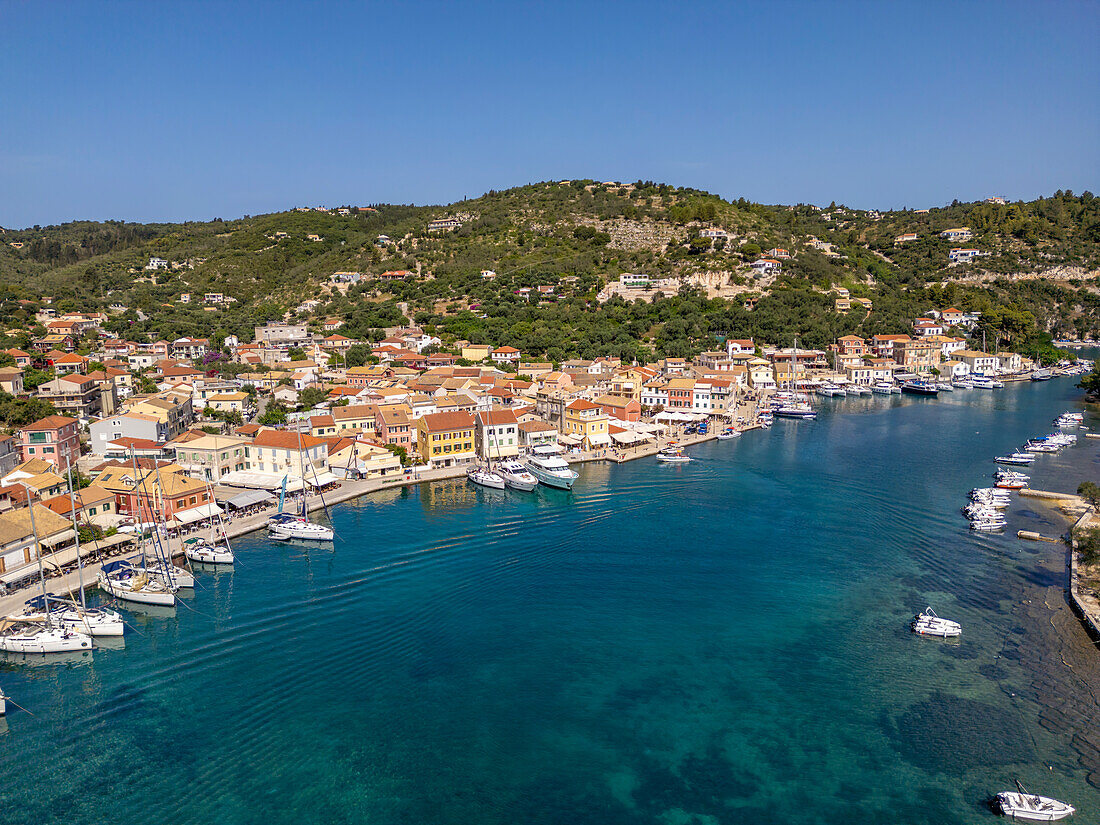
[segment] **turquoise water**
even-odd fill
[[[1020,542],[1017,528],[1060,534],[1066,523],[1034,501],[1014,503],[1005,536],[971,536],[959,512],[968,489],[989,479],[992,457],[1048,430],[1054,414],[1081,403],[1070,379],[993,391],[961,391],[935,399],[900,397],[826,401],[816,422],[780,422],[769,431],[689,448],[696,461],[676,468],[645,459],[620,466],[587,465],[571,493],[542,489],[533,494],[489,492],[455,481],[384,492],[334,509],[338,540],[328,552],[276,545],[259,534],[238,540],[235,572],[203,573],[193,597],[168,615],[135,614],[125,647],[64,663],[0,662],[0,686],[36,715],[15,712],[0,724],[0,823],[164,822],[169,823],[965,823],[991,820],[981,800],[1018,777],[1035,790],[1074,802],[1081,822],[1100,822],[1099,656],[1064,604],[1064,550],[1058,545]],[[1085,477],[1100,480],[1096,443],[1082,439],[1078,446],[1035,462],[1033,486],[1069,490]],[[906,622],[927,603],[965,626],[958,644],[914,637]]]

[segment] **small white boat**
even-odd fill
[[[234,555],[228,545],[223,546],[212,544],[203,538],[192,538],[184,541],[184,550],[186,558],[191,562],[211,564],[233,564],[235,560]]]
[[[927,635],[945,638],[961,636],[961,625],[956,622],[939,617],[930,606],[915,616],[910,626],[913,632],[922,635]]]
[[[878,382],[872,386],[872,392],[877,394],[890,395],[894,393],[894,386],[887,382]]]
[[[978,389],[993,389],[995,385],[993,381],[985,376],[982,375],[972,374],[969,380],[971,387]]]
[[[512,459],[500,462],[497,466],[497,472],[503,479],[507,487],[521,491],[533,491],[538,485],[538,479],[527,470],[520,461]]]
[[[686,463],[692,460],[689,456],[685,455],[681,447],[674,444],[670,444],[659,451],[656,457],[658,461],[669,463]]]
[[[474,466],[467,469],[467,476],[468,480],[477,485],[488,488],[504,490],[506,485],[505,480],[501,475],[484,468]]]
[[[954,388],[950,382],[945,380],[937,381],[937,386],[941,392],[952,392]]]
[[[966,378],[954,378],[951,382],[953,388],[960,389],[970,389],[974,388],[973,382]]]
[[[92,649],[92,640],[89,635],[60,627],[54,627],[43,624],[14,622],[6,620],[0,628],[0,650],[15,653],[35,654],[62,653]]]
[[[972,531],[983,532],[995,532],[1007,528],[1007,522],[1003,516],[997,517],[981,518],[971,521],[970,528]]]
[[[717,433],[716,437],[720,440],[726,440],[741,437],[741,432],[735,428],[729,427]]]
[[[994,797],[993,808],[1006,817],[1036,821],[1057,821],[1075,813],[1075,808],[1069,804],[1050,798],[1028,793],[1017,779],[1017,791],[1008,791],[999,793]]]

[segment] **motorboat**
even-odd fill
[[[992,388],[996,389],[1000,389],[1005,387],[1005,383],[1001,380],[994,378],[990,378]]]
[[[825,397],[831,397],[842,396],[845,394],[843,390],[833,385],[826,384],[821,386],[816,389],[816,394]]]
[[[879,382],[874,384],[871,389],[873,393],[885,395],[891,395],[894,391],[894,386],[887,382]]]
[[[972,374],[969,379],[972,387],[978,389],[994,389],[995,385],[993,380],[983,375],[976,374]]]
[[[102,566],[98,575],[98,586],[107,593],[121,600],[150,605],[175,606],[178,585],[171,585],[150,576],[145,570],[133,567],[126,559],[106,563]]]
[[[923,611],[917,614],[910,625],[913,632],[922,635],[936,636],[941,638],[956,637],[961,635],[961,625],[957,622],[939,617],[930,606]]]
[[[504,490],[506,485],[505,480],[502,476],[488,469],[477,466],[472,466],[467,471],[467,479],[476,485],[494,489]]]
[[[719,440],[725,440],[737,438],[741,436],[741,431],[733,427],[728,427],[717,433],[716,436]]]
[[[998,517],[988,517],[975,519],[970,522],[970,528],[972,531],[985,532],[994,532],[1002,530],[1007,527],[1007,520],[1002,516]]]
[[[558,455],[532,452],[523,466],[544,485],[564,489],[570,489],[578,476],[578,473],[570,468],[567,462]]]
[[[1030,480],[1029,476],[1020,473],[1005,471],[998,471],[994,476],[995,486],[1004,489],[1021,489],[1025,487]]]
[[[89,635],[94,637],[123,636],[125,626],[121,615],[115,611],[103,608],[86,608],[74,600],[60,598],[51,593],[44,596],[38,596],[26,602],[26,609],[22,615],[8,617],[12,620],[39,623],[46,623],[48,612],[50,621],[57,626]]]
[[[846,391],[849,395],[854,394],[860,396],[872,395],[872,388],[865,386],[852,384],[847,387]]]
[[[661,449],[656,456],[657,460],[667,463],[685,463],[691,461],[690,457],[684,454],[682,447],[675,442],[670,442],[667,446]]]
[[[938,396],[939,388],[934,382],[917,379],[904,382],[901,388],[903,393],[927,396]]]
[[[1036,460],[1036,456],[1030,453],[1024,452],[1018,452],[1005,456],[999,456],[994,459],[996,463],[1008,465],[1018,465],[1020,466],[1029,465]]]
[[[9,619],[0,623],[0,650],[13,653],[35,654],[62,653],[92,649],[92,638],[88,634],[45,623],[13,621]]]
[[[774,416],[780,418],[801,419],[810,420],[815,419],[817,414],[809,404],[794,402],[776,408],[773,412]]]
[[[1069,804],[1050,798],[1029,793],[1017,779],[1017,791],[1009,791],[998,793],[993,800],[993,809],[1007,817],[1036,821],[1057,821],[1075,813],[1075,808]]]
[[[954,388],[950,382],[945,380],[936,382],[936,385],[941,392],[953,392]]]
[[[526,469],[520,461],[513,459],[498,462],[496,473],[502,477],[507,487],[521,491],[530,491],[535,489],[539,483],[537,478]]]
[[[191,562],[209,564],[233,564],[235,560],[234,554],[228,545],[218,545],[202,538],[191,538],[184,541],[183,545],[186,558]]]
[[[967,378],[956,378],[951,381],[952,386],[957,389],[970,389],[974,388],[972,382]]]
[[[1053,377],[1051,370],[1046,368],[1033,370],[1029,377],[1031,381],[1044,381],[1051,380]]]
[[[297,539],[309,541],[333,541],[335,536],[334,530],[330,527],[312,522],[306,518],[293,513],[285,512],[276,514],[269,519],[267,525],[270,536],[276,540]]]
[[[1021,452],[1036,453],[1044,452],[1049,453],[1057,452],[1060,448],[1057,444],[1051,443],[1044,439],[1039,440],[1030,440],[1021,448]]]

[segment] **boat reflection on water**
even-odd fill
[[[122,650],[126,648],[125,636],[107,636],[105,637],[96,637],[94,641],[95,649],[100,650]]]
[[[133,615],[135,619],[167,619],[174,618],[178,615],[176,606],[160,605],[151,605],[132,603],[126,603],[123,607],[127,612]]]
[[[91,649],[59,653],[53,653],[48,656],[43,656],[39,654],[28,654],[4,652],[0,654],[0,662],[16,664],[22,667],[41,667],[64,666],[73,667],[91,665],[93,657]],[[123,637],[116,637],[121,642]]]
[[[334,551],[334,542],[326,540],[307,539],[291,537],[276,539],[270,536],[269,537],[273,544],[277,546],[289,547],[314,551],[320,551],[322,550],[330,552]]]

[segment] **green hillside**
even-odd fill
[[[377,205],[344,211],[295,211],[202,223],[154,224],[87,222],[4,231],[0,248],[0,310],[6,327],[30,330],[36,300],[51,294],[61,309],[103,309],[122,304],[110,328],[129,337],[236,334],[248,341],[254,324],[281,317],[309,298],[321,303],[302,317],[343,316],[347,335],[365,335],[377,327],[401,323],[403,312],[447,336],[511,344],[533,354],[596,355],[688,354],[714,344],[716,334],[749,335],[777,344],[797,334],[810,346],[823,346],[838,334],[906,331],[911,317],[939,304],[987,312],[987,331],[1006,346],[1038,346],[1043,333],[1082,335],[1100,332],[1100,301],[1093,273],[1100,268],[1100,200],[1065,192],[1023,204],[956,203],[937,209],[878,213],[840,207],[768,206],[650,182],[621,185],[570,181],[532,184],[445,206]],[[686,281],[652,304],[596,301],[597,292],[625,271]],[[948,267],[948,251],[958,244],[937,237],[943,229],[966,226],[974,235],[962,245],[988,253],[970,263]],[[773,246],[791,251],[777,280],[756,281],[747,265]],[[837,284],[874,301],[874,310],[837,313],[827,290]],[[177,302],[184,292],[197,296],[218,291],[237,301],[214,312]],[[342,295],[329,285],[336,271],[361,272],[365,280]],[[429,221],[454,216],[462,225],[450,231],[429,231]],[[541,303],[516,291],[540,286],[555,288]],[[393,269],[413,272],[406,280],[379,282],[373,277]],[[153,256],[173,263],[169,270],[146,271]],[[726,238],[699,237],[702,229],[723,229]],[[894,238],[914,232],[919,238],[895,246]],[[481,278],[482,269],[498,273],[492,281]],[[756,298],[755,309],[744,309],[744,299]]]

